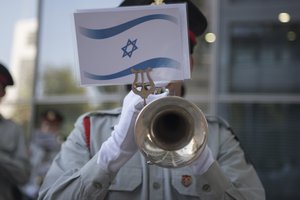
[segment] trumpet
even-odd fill
[[[148,104],[146,104],[146,99],[150,93],[151,94],[164,91],[165,87],[156,87],[150,75],[151,68],[144,70],[131,70],[136,75],[132,87],[133,92],[142,97],[145,105],[138,115],[135,122],[134,135],[137,146],[144,156],[149,164],[154,164],[166,168],[176,168],[188,165],[194,161],[202,152],[207,142],[208,125],[204,113],[194,104],[181,97],[175,96],[168,96],[155,100]],[[141,77],[141,82],[138,81],[139,74]],[[144,76],[146,72],[146,78]],[[148,82],[145,81],[147,78]]]
[[[136,119],[135,128],[135,137],[136,143],[139,149],[145,157],[148,163],[157,165],[166,168],[176,168],[188,165],[194,161],[202,152],[207,142],[208,125],[204,114],[197,106],[181,97],[173,96],[168,96],[156,100],[146,105],[141,111]]]

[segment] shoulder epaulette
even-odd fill
[[[97,116],[109,115],[112,116],[118,116],[121,112],[121,108],[117,108],[115,109],[109,110],[93,111],[95,112],[86,113],[83,117],[83,121],[84,131],[85,135],[86,145],[90,153],[90,156],[92,156],[91,153],[90,144],[90,133],[91,127],[90,117]]]
[[[218,124],[223,126],[227,128],[230,128],[230,126],[228,122],[224,119],[221,117],[213,115],[207,115],[205,116],[207,121],[211,123],[218,123]]]
[[[245,150],[245,147],[244,149],[243,145],[239,139],[237,135],[233,129],[226,120],[221,117],[212,115],[206,115],[206,120],[211,123],[216,123],[220,126],[223,126],[224,127],[231,132],[236,140],[240,143],[240,147],[243,149],[245,156],[245,158],[247,162],[252,164],[251,159],[250,160],[249,156]]]
[[[211,115],[206,115],[206,120],[211,123],[216,123],[220,126],[222,126],[231,132],[234,136],[237,141],[239,141],[239,139],[237,135],[229,124],[226,120],[219,116]]]
[[[102,110],[90,112],[85,115],[90,117],[92,117],[90,116],[105,115],[119,115],[121,112],[121,108],[114,108],[116,109],[108,110]]]

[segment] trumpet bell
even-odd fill
[[[149,162],[162,167],[171,168],[183,167],[191,163],[200,155],[203,150],[207,140],[207,122],[205,117],[201,110],[194,104],[180,97],[168,96],[156,100],[145,106],[138,115],[135,126],[135,140],[140,150]]]

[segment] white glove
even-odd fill
[[[195,174],[197,174],[201,175],[207,171],[214,161],[214,159],[211,151],[209,147],[206,145],[203,151],[197,159],[193,162],[191,166]]]
[[[115,126],[111,136],[103,143],[98,153],[97,163],[103,166],[106,170],[116,172],[136,153],[138,149],[134,137],[134,128],[136,119],[138,114],[144,105],[144,100],[139,96],[130,91],[124,99],[123,106],[120,118],[119,123]],[[168,92],[156,95],[149,95],[147,99],[146,98],[146,103],[149,103],[156,99],[164,97],[168,95]]]

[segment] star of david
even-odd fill
[[[133,41],[132,41],[129,39],[128,38],[127,44],[123,47],[122,48],[123,52],[123,56],[121,57],[129,56],[127,57],[131,57],[134,51],[138,49],[138,47],[136,45],[137,39],[136,39]]]

